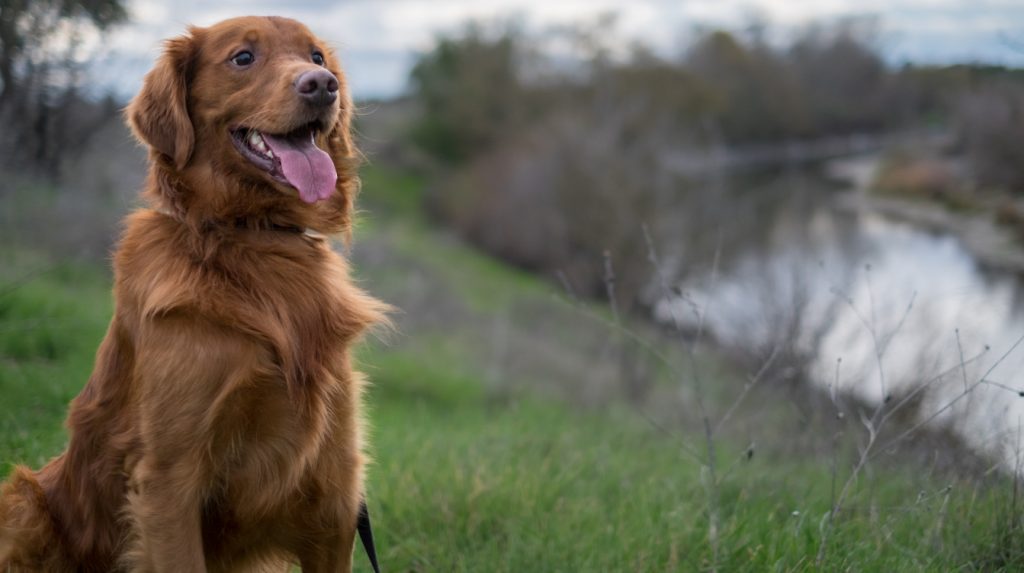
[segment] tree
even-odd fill
[[[90,26],[103,30],[126,19],[127,13],[124,0],[0,0],[0,92],[0,102],[9,101],[19,88],[19,74],[27,73],[31,63],[38,66],[40,61],[52,56],[50,50],[59,36],[69,37],[75,35],[83,25]]]
[[[853,18],[828,26],[810,26],[790,48],[789,58],[793,63],[806,97],[806,101],[815,123],[814,128],[818,134],[882,130],[894,119],[896,112],[890,100],[892,77],[876,45],[877,21],[871,18]]]
[[[518,75],[523,51],[518,31],[511,27],[490,33],[479,25],[471,23],[460,37],[440,39],[436,47],[416,63],[410,76],[415,96],[424,108],[422,117],[413,132],[413,139],[429,153],[447,163],[457,163],[490,146],[510,127],[518,123],[524,110],[526,93]]]
[[[5,127],[0,136],[0,163],[17,166],[20,171],[35,170],[56,178],[62,160],[70,152],[74,152],[109,114],[107,106],[89,101],[79,94],[82,35],[91,30],[103,31],[127,18],[126,0],[0,0],[0,121]]]

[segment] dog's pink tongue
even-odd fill
[[[291,137],[270,135],[263,132],[263,138],[274,154],[279,158],[283,174],[286,180],[298,190],[301,198],[308,203],[314,203],[328,198],[335,189],[337,174],[334,164],[329,155],[314,144],[312,133],[308,133]]]

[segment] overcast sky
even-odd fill
[[[404,90],[407,74],[415,56],[429,48],[437,34],[456,30],[469,18],[487,19],[516,16],[532,29],[595,19],[603,13],[617,12],[619,40],[623,46],[639,38],[667,55],[678,51],[696,24],[739,27],[755,13],[782,30],[795,29],[809,21],[860,15],[878,16],[881,23],[881,47],[890,62],[915,61],[925,63],[983,61],[1024,66],[1024,0],[469,0],[222,0],[215,2],[196,0],[128,0],[132,21],[106,37],[93,70],[101,83],[126,96],[134,93],[159,51],[160,39],[182,33],[187,24],[207,25],[228,17],[252,14],[275,14],[298,18],[339,50],[356,97],[388,97]]]

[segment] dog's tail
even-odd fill
[[[63,546],[55,531],[45,494],[32,471],[19,465],[14,470],[9,480],[0,487],[0,571],[34,571],[47,572],[70,571],[75,569],[63,550]]]

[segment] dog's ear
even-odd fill
[[[332,226],[346,235],[350,234],[352,216],[354,209],[355,199],[360,187],[358,168],[362,157],[355,145],[352,133],[352,121],[354,105],[339,71],[335,70],[335,75],[341,80],[340,99],[340,108],[337,119],[327,136],[327,150],[335,165],[338,177],[336,185],[336,191],[329,203],[332,212],[330,216]]]
[[[195,134],[188,110],[188,87],[193,70],[196,56],[196,29],[190,29],[190,35],[178,37],[165,42],[164,51],[154,68],[145,76],[142,88],[126,109],[127,120],[135,136],[141,141],[170,158],[178,169],[185,168],[192,154]]]

